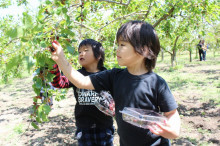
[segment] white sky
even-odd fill
[[[0,8],[0,20],[3,16],[4,17],[8,15],[12,15],[16,17],[16,16],[21,15],[22,15],[23,11],[24,13],[25,7],[26,6],[21,5],[23,6],[16,6],[15,3],[17,1],[13,0],[12,1],[13,4],[14,2],[14,5],[12,5],[7,8]],[[28,7],[34,12],[32,13],[36,13],[37,9],[37,8],[40,4],[40,0],[27,0],[32,2],[28,3]]]

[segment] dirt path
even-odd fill
[[[59,101],[54,101],[54,105],[52,110],[49,115],[50,122],[42,124],[41,128],[40,130],[36,130],[30,125],[30,121],[29,117],[33,102],[32,98],[35,94],[32,89],[31,84],[32,86],[32,78],[26,78],[22,79],[16,79],[12,85],[0,85],[0,104],[1,102],[0,111],[0,145],[45,145],[77,145],[75,138],[74,140],[75,127],[74,110],[75,100],[73,97],[72,89],[68,91],[66,99]],[[25,133],[21,135],[26,129],[28,130]],[[118,140],[116,133],[115,140]]]
[[[31,126],[29,126],[30,122],[29,117],[32,104],[32,98],[35,94],[32,90],[32,80],[30,76],[29,78],[17,79],[10,85],[0,85],[0,145],[76,145],[76,141],[74,138],[75,127],[74,110],[75,100],[70,89],[67,95],[67,98],[59,102],[54,101],[54,106],[49,116],[51,122],[45,123],[41,126],[41,130],[36,130]],[[204,102],[198,98],[200,94],[198,90],[191,89],[188,93],[188,88],[184,86],[181,90],[176,90],[173,92],[180,106],[179,110],[182,122],[181,134],[180,138],[172,141],[172,145],[199,145],[201,144],[215,146],[220,145],[220,111],[219,104],[214,101],[210,100],[208,102]],[[185,73],[197,73],[199,72],[214,80],[219,80],[220,68],[219,64],[211,66],[206,64],[202,65],[195,65],[187,66],[180,72]],[[118,146],[118,136],[116,133],[115,138],[115,145]],[[204,84],[201,88],[208,85]],[[24,133],[23,133],[26,129],[28,130]]]

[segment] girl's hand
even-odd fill
[[[55,40],[52,42],[52,49],[50,50],[52,55],[51,59],[52,58],[57,64],[60,60],[61,61],[64,57],[65,59],[63,49],[59,43]]]

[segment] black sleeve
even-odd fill
[[[89,76],[94,87],[97,92],[99,92],[103,90],[112,92],[113,82],[113,78],[114,74],[113,76],[114,73],[113,72],[115,71],[111,70],[107,70],[100,72],[96,74],[93,74]]]
[[[173,110],[177,108],[178,106],[173,95],[170,90],[165,80],[164,79],[162,85],[161,83],[161,88],[159,88],[158,97],[158,102],[161,112],[168,112]]]

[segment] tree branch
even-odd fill
[[[174,10],[174,5],[168,12],[168,14],[164,14],[153,26],[154,28],[159,25],[159,23],[163,20],[168,19],[166,18],[172,14]]]
[[[80,26],[88,29],[92,31],[92,32],[99,33],[97,31],[85,25],[80,23],[81,22],[74,21],[74,23],[78,24]]]
[[[134,12],[127,15],[122,16],[114,19],[114,20],[111,21],[107,24],[101,27],[98,31],[99,32],[105,27],[114,22],[117,20],[125,18],[133,15],[138,15],[136,14],[141,15],[145,15],[145,13],[140,13],[143,12],[147,12],[145,11],[141,11],[139,12]]]
[[[4,47],[6,47],[14,41],[19,40],[19,38],[15,38],[11,40],[7,43],[6,43]]]
[[[152,2],[151,2],[148,8],[148,10],[146,14],[145,13],[145,18],[147,18],[151,10],[152,6]]]
[[[108,0],[92,0],[95,1],[104,1],[110,3],[114,3],[123,5],[127,5],[125,6],[129,5],[131,0],[130,0],[126,3],[122,3],[122,0],[119,2]]]
[[[166,50],[164,46],[161,46],[161,47],[164,51],[169,53],[171,55],[173,53],[171,52],[167,50]]]
[[[178,35],[175,40],[174,47],[173,45],[173,50],[177,49],[176,48],[176,45],[178,40],[180,36]]]

